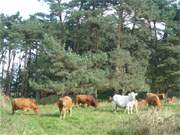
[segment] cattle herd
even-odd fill
[[[126,109],[124,110],[128,112],[128,114],[133,113],[133,111],[138,112],[138,108],[143,108],[148,105],[151,105],[157,108],[158,110],[161,109],[162,105],[161,100],[165,100],[164,99],[169,103],[172,104],[177,102],[177,100],[175,97],[167,98],[166,97],[164,93],[159,94],[155,93],[146,93],[146,98],[137,100],[136,97],[138,94],[134,92],[132,92],[127,95],[120,95],[116,94],[112,97],[110,97],[110,99],[112,102],[112,107],[113,111],[117,111],[118,106],[119,107],[124,108]],[[97,100],[94,96],[90,95],[76,95],[76,97],[74,103],[73,102],[72,98],[68,96],[60,97],[56,103],[56,104],[59,109],[60,113],[60,118],[63,119],[66,117],[66,113],[69,113],[70,117],[72,114],[72,109],[75,102],[75,105],[84,105],[91,106],[96,108],[98,105]],[[12,108],[12,114],[14,114],[16,110],[20,110],[27,111],[32,110],[36,113],[39,113],[39,108],[37,103],[34,99],[28,98],[15,98],[11,100]],[[11,99],[7,96],[3,96],[3,100],[1,101],[6,102],[4,101],[9,100]]]

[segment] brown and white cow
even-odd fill
[[[89,95],[77,95],[76,98],[76,104],[83,104],[83,105],[87,104],[88,106],[97,107],[97,102],[95,98],[93,97],[95,96]]]
[[[64,96],[66,97],[59,98],[58,102],[57,100],[57,105],[59,109],[60,113],[60,118],[64,119],[66,117],[66,113],[69,112],[70,116],[72,115],[72,110],[73,104],[72,99],[68,96]]]
[[[152,105],[159,108],[161,107],[161,103],[159,98],[156,94],[150,93],[148,93],[146,94],[147,98],[146,96],[146,100],[148,104],[148,105]]]
[[[39,112],[39,108],[37,103],[34,99],[28,98],[14,98],[16,99],[12,100],[12,113],[13,115],[15,111],[18,110],[22,110],[27,111],[32,110],[37,113]]]
[[[145,108],[143,107],[147,106],[147,101],[144,99],[139,99],[138,102],[138,108]]]

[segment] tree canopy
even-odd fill
[[[25,96],[29,96],[30,92],[41,91],[45,91],[61,93],[95,93],[108,90],[139,91],[180,90],[180,17],[179,15],[180,11],[175,4],[173,0],[85,0],[71,0],[68,2],[63,2],[60,0],[41,0],[49,5],[50,10],[50,14],[40,13],[33,14],[28,20],[23,20],[19,13],[9,16],[2,14],[0,16],[0,41],[1,87],[5,93],[9,94],[11,92],[20,93]]]

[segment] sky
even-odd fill
[[[48,5],[42,2],[40,2],[37,0],[0,0],[0,13],[3,13],[7,15],[11,15],[15,14],[19,11],[20,12],[20,16],[21,16],[25,19],[29,18],[29,15],[31,15],[35,13],[40,12],[48,13],[49,10]]]

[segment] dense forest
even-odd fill
[[[32,14],[29,19],[24,20],[19,13],[9,16],[2,14],[0,16],[0,86],[5,94],[15,93],[19,97],[19,93],[23,96],[30,96],[30,94],[39,91],[43,91],[54,92],[62,94],[69,93],[87,93],[94,94],[105,91],[121,91],[125,92],[130,91],[157,91],[162,90],[169,91],[180,90],[180,11],[175,0],[70,0],[68,3],[61,0],[39,0],[48,4],[50,9],[49,14],[41,13]]]

